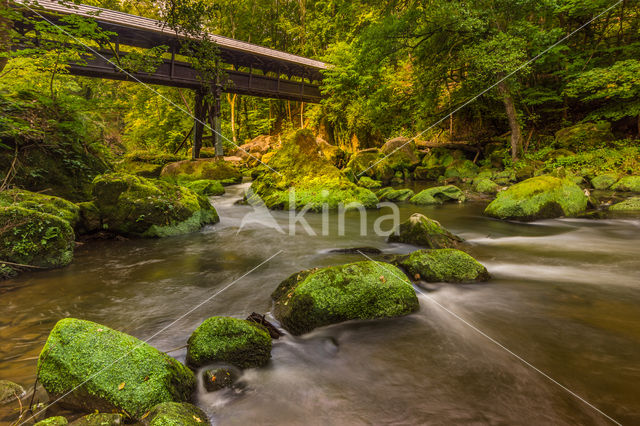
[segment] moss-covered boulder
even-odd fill
[[[25,390],[19,385],[13,382],[6,380],[0,380],[0,404],[8,403],[9,402],[20,398],[25,395]]]
[[[68,425],[68,421],[65,417],[61,416],[53,416],[55,417],[50,417],[36,423],[35,424],[34,426],[64,426]]]
[[[569,217],[577,215],[586,209],[588,198],[580,187],[569,180],[548,176],[539,176],[519,183],[499,193],[497,197],[485,210],[485,215],[505,220],[509,219],[527,221],[560,217]]]
[[[196,180],[198,181],[184,182],[182,185],[192,190],[200,195],[209,196],[218,196],[223,195],[225,191],[224,187],[220,181],[212,180]]]
[[[199,195],[187,188],[156,180],[151,180],[136,176],[118,173],[113,173],[95,177],[93,192],[96,205],[100,211],[103,228],[126,235],[145,237],[164,237],[183,234],[198,230],[207,224],[219,222],[217,213],[206,197]]]
[[[417,280],[423,280],[429,282],[467,283],[487,281],[490,277],[486,268],[471,256],[462,251],[454,249],[438,249],[436,250],[418,250],[408,255],[397,258],[396,262],[406,270],[410,276]]]
[[[409,244],[432,249],[447,248],[457,248],[464,240],[460,237],[452,233],[445,228],[437,221],[431,219],[421,214],[415,213],[408,220],[400,224],[393,234],[389,236],[388,241]]]
[[[215,362],[225,362],[241,368],[251,368],[264,366],[270,358],[272,344],[270,335],[265,329],[256,323],[245,320],[227,317],[213,317],[206,320],[196,329],[188,340],[187,353],[187,363],[191,366],[198,367]]]
[[[453,161],[450,165],[446,167],[443,175],[445,179],[450,179],[454,178],[462,180],[474,178],[479,173],[479,168],[476,164],[471,161],[467,159],[459,159]]]
[[[618,176],[614,174],[603,174],[595,177],[591,179],[591,183],[593,188],[599,190],[606,190],[610,188],[614,184],[618,181]]]
[[[205,389],[209,392],[214,392],[224,388],[228,388],[232,386],[235,380],[235,373],[231,369],[227,368],[220,368],[212,370],[205,370],[202,374],[202,378]]]
[[[611,124],[608,122],[601,121],[593,123],[582,123],[559,130],[555,136],[556,144],[563,149],[569,149],[575,151],[585,151],[591,149],[602,147],[607,142],[613,141],[614,137],[611,131]]]
[[[413,179],[421,181],[429,181],[433,180],[434,181],[444,174],[446,168],[442,166],[429,167],[419,166],[414,169],[413,175]]]
[[[0,207],[0,261],[10,262],[44,268],[54,268],[66,266],[72,261],[75,242],[75,234],[68,221],[53,215],[19,207]]]
[[[73,203],[62,198],[54,196],[50,196],[19,189],[0,191],[0,207],[5,207],[14,206],[49,214],[56,216],[66,221],[74,228],[79,220],[79,208]]]
[[[418,156],[415,142],[403,137],[400,137],[389,140],[381,147],[380,151],[385,158],[383,161],[387,163],[394,171],[399,171],[407,169],[411,170],[417,166],[420,162],[420,158]]]
[[[217,180],[229,184],[234,183],[238,183],[242,181],[242,174],[238,169],[228,162],[218,159],[201,159],[197,160],[186,160],[168,164],[161,171],[161,178],[171,180],[178,182],[186,181],[209,180]]]
[[[371,178],[375,178],[375,173],[373,169],[375,165],[382,157],[382,155],[378,149],[365,149],[367,150],[358,151],[353,154],[349,160],[345,169],[348,169],[356,179],[360,176],[367,176]]]
[[[262,172],[254,181],[251,187],[254,194],[260,197],[268,208],[277,209],[301,208],[308,207],[312,210],[318,211],[322,209],[325,204],[330,208],[337,208],[340,204],[372,208],[377,206],[378,200],[374,193],[369,189],[360,187],[351,182],[341,171],[334,166],[320,153],[315,138],[309,130],[300,130],[285,140],[281,148],[269,162],[270,170],[263,166]]]
[[[473,190],[480,193],[491,194],[495,194],[500,190],[500,186],[491,180],[487,178],[476,178],[473,182]]]
[[[63,397],[60,403],[74,409],[90,411],[117,412],[139,419],[158,403],[175,401],[180,402],[189,401],[196,385],[195,377],[189,369],[176,360],[145,343],[131,336],[90,321],[68,318],[59,321],[51,332],[38,360],[38,379],[53,400]]]
[[[423,205],[439,205],[448,202],[464,202],[466,198],[463,192],[457,187],[453,185],[449,185],[445,186],[442,186],[425,189],[411,198],[410,202],[414,204]]]
[[[612,205],[608,210],[615,212],[640,212],[640,197],[634,197],[626,200],[622,202]]]
[[[419,302],[411,285],[400,270],[393,265],[371,261],[365,261],[338,266],[304,271],[294,274],[280,284],[272,295],[275,304],[273,312],[275,316],[288,331],[295,335],[300,335],[319,327],[350,320],[359,320],[385,318],[407,315],[419,309]]]
[[[210,423],[205,413],[197,407],[188,403],[181,403],[169,402],[160,404],[153,408],[145,420],[145,424],[149,426],[208,426]]]
[[[181,161],[186,159],[184,156],[146,151],[136,151],[126,154],[122,160],[116,164],[116,170],[125,173],[140,176],[147,178],[158,178],[164,166],[170,163]]]
[[[371,178],[367,176],[362,176],[358,181],[358,186],[359,186],[370,189],[374,189],[382,187],[382,183],[383,182],[372,179]]]
[[[613,185],[611,187],[612,190],[626,192],[635,192],[640,193],[640,176],[627,176],[622,178],[617,182]]]
[[[125,424],[124,417],[122,414],[116,413],[94,413],[82,417],[74,421],[69,425],[74,426],[119,426]]]
[[[376,194],[380,201],[399,202],[404,202],[408,200],[416,194],[410,189],[398,189],[398,190],[388,187],[387,187],[378,191]]]
[[[90,201],[76,204],[80,210],[79,221],[76,230],[79,235],[89,234],[95,232],[102,230],[102,223],[101,214],[99,209],[95,202]]]

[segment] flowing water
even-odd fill
[[[482,217],[483,202],[435,207],[399,206],[402,220],[417,211],[436,219],[469,241],[471,254],[486,265],[493,278],[488,283],[468,285],[434,285],[419,295],[421,311],[400,319],[344,323],[320,329],[301,337],[286,336],[275,342],[268,367],[245,371],[241,378],[242,390],[207,394],[200,388],[195,400],[217,424],[461,424],[611,424],[587,402],[623,424],[640,424],[640,220],[552,220],[528,224],[502,222]],[[222,222],[194,234],[166,239],[92,242],[77,249],[73,264],[61,270],[27,274],[2,284],[0,323],[0,377],[29,387],[34,381],[37,356],[51,328],[60,318],[73,317],[95,321],[136,336],[184,361],[186,349],[182,348],[192,331],[206,318],[216,315],[245,317],[252,312],[268,312],[271,307],[270,294],[284,278],[301,269],[363,260],[361,255],[330,254],[329,249],[372,246],[389,253],[411,251],[411,246],[385,244],[385,238],[371,232],[376,218],[390,211],[368,211],[368,236],[361,236],[358,212],[349,213],[345,220],[346,235],[339,236],[336,215],[329,220],[329,235],[322,235],[323,218],[318,214],[305,215],[318,236],[308,236],[300,226],[294,237],[288,233],[288,212],[255,212],[252,206],[235,205],[247,185],[239,185],[213,200]],[[175,320],[231,283],[230,287],[179,321]],[[254,271],[248,272],[279,251],[278,255]],[[273,224],[282,225],[287,232],[281,232]]]

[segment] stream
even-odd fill
[[[469,252],[487,267],[493,278],[487,283],[463,285],[433,284],[419,296],[420,311],[399,319],[341,323],[298,337],[286,336],[274,342],[271,361],[266,368],[246,370],[240,379],[243,388],[207,394],[200,383],[196,401],[215,424],[320,424],[327,425],[392,424],[613,424],[594,407],[623,424],[640,424],[640,220],[550,220],[527,224],[498,221],[481,216],[485,202],[473,202],[433,207],[399,204],[402,221],[417,211],[435,219],[470,242]],[[387,253],[407,253],[415,247],[389,243],[372,232],[374,220],[390,211],[367,211],[368,236],[361,236],[359,212],[349,212],[345,219],[345,236],[339,236],[337,215],[330,216],[328,235],[322,235],[323,219],[319,213],[304,216],[318,235],[310,236],[300,227],[292,237],[288,231],[289,212],[254,211],[254,207],[236,204],[249,184],[228,187],[226,196],[212,198],[222,222],[193,234],[165,239],[91,242],[77,248],[73,263],[64,269],[25,274],[0,284],[0,377],[30,387],[35,379],[37,356],[56,321],[67,316],[91,320],[135,336],[183,361],[187,350],[182,347],[194,329],[207,317],[223,315],[245,318],[252,312],[266,313],[271,309],[270,294],[283,279],[303,269],[366,260],[361,256],[329,253],[334,248],[377,247]],[[182,319],[175,320],[228,285],[225,290]]]

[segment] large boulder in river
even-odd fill
[[[20,207],[10,206],[12,207],[0,207],[0,260],[10,262],[44,268],[54,268],[66,266],[72,261],[75,242],[75,234],[68,221],[54,215]]]
[[[390,264],[372,261],[365,261],[349,264],[295,273],[279,285],[272,295],[275,304],[273,312],[275,316],[288,331],[297,336],[310,331],[315,328],[350,320],[360,320],[386,318],[407,315],[419,309],[419,302],[413,289],[403,273],[396,267]]]
[[[282,147],[269,161],[268,168],[263,165],[261,171],[252,184],[251,188],[254,194],[262,199],[267,207],[275,209],[282,208],[302,208],[307,207],[315,211],[320,211],[325,204],[330,208],[336,208],[341,204],[348,206],[361,206],[372,208],[377,206],[378,199],[369,189],[358,187],[353,183],[338,169],[327,160],[321,153],[314,136],[309,130],[300,130],[284,141]]]
[[[8,206],[20,207],[31,210],[56,216],[68,222],[74,228],[79,221],[79,208],[75,204],[60,197],[46,195],[32,192],[20,189],[9,189],[11,190],[0,191],[0,207],[10,207]]]
[[[622,178],[617,182],[613,185],[611,187],[612,190],[626,192],[635,192],[640,193],[640,176],[627,176]]]
[[[545,175],[529,179],[512,186],[505,191],[499,193],[497,197],[485,210],[485,215],[505,220],[509,219],[525,221],[554,218],[564,216],[569,217],[574,216],[586,210],[588,198],[578,185],[568,180]]]
[[[197,407],[188,403],[183,403],[169,402],[160,404],[154,407],[144,421],[149,426],[208,426],[210,423],[205,413]]]
[[[457,187],[453,185],[449,185],[445,186],[433,187],[424,190],[414,196],[410,199],[411,203],[421,205],[439,205],[448,202],[464,202],[466,198],[463,192]]]
[[[38,379],[52,399],[62,398],[60,403],[71,408],[87,411],[120,412],[137,420],[159,403],[172,401],[181,402],[189,401],[196,386],[194,374],[186,367],[176,360],[145,343],[131,336],[90,321],[69,318],[59,321],[51,332],[38,360]]]
[[[447,248],[457,248],[464,240],[460,237],[452,233],[445,228],[437,221],[431,219],[421,214],[415,213],[408,220],[400,224],[398,228],[389,236],[388,241],[409,244],[432,249]]]
[[[405,256],[401,256],[396,259],[397,264],[405,268],[411,277],[429,282],[466,283],[486,281],[490,278],[487,269],[470,255],[462,251],[454,249],[439,249],[435,250],[419,250]]]
[[[186,181],[207,180],[218,180],[225,184],[238,183],[242,181],[242,174],[238,169],[228,162],[220,159],[200,159],[198,160],[186,160],[168,164],[163,168],[160,174],[161,178],[178,182]]]
[[[146,179],[141,177],[118,173],[112,173],[95,177],[93,191],[96,206],[99,210],[104,228],[122,234],[143,237],[164,237],[178,235],[198,230],[207,224],[219,222],[217,213],[206,197],[197,194],[188,188],[171,184],[163,181]]]
[[[187,351],[187,365],[198,367],[215,362],[222,362],[231,364],[241,368],[250,368],[264,366],[270,358],[272,344],[270,335],[264,328],[256,323],[245,320],[227,317],[213,317],[206,320],[196,329],[188,340]]]

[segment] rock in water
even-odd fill
[[[226,183],[240,183],[242,180],[242,173],[235,167],[228,162],[217,159],[201,159],[197,160],[186,160],[168,164],[161,170],[161,178],[180,182],[184,181],[213,180],[223,181]]]
[[[13,206],[0,208],[0,260],[44,268],[53,268],[66,266],[72,261],[73,257],[75,234],[69,223],[57,216],[33,210]]]
[[[154,407],[146,418],[149,426],[208,426],[210,423],[205,413],[197,407],[188,403],[180,403],[171,402],[160,404]]]
[[[386,318],[407,315],[418,310],[419,304],[415,292],[403,273],[396,267],[386,263],[370,261],[365,261],[315,270],[304,271],[294,274],[280,284],[271,296],[275,302],[274,315],[288,331],[297,336],[310,331],[315,328],[345,321]]]
[[[523,221],[530,221],[553,218],[564,216],[569,217],[574,216],[586,210],[588,198],[580,187],[571,181],[549,176],[538,176],[513,185],[505,191],[499,193],[497,197],[485,210],[486,215],[504,220],[511,219]]]
[[[72,408],[87,411],[120,412],[138,419],[157,404],[172,401],[189,401],[196,385],[195,377],[189,369],[176,360],[136,338],[93,322],[68,318],[59,321],[51,332],[39,357],[38,366],[38,379],[53,401],[65,395],[60,403]]]
[[[64,426],[68,425],[68,421],[65,417],[61,416],[56,416],[54,417],[50,417],[36,423],[34,426]]]
[[[93,191],[96,205],[100,211],[103,227],[110,231],[122,234],[143,237],[164,237],[178,235],[198,230],[207,224],[219,222],[217,213],[206,197],[199,195],[187,188],[171,184],[163,181],[146,179],[142,177],[118,173],[113,173],[95,177]]]
[[[640,197],[632,197],[622,202],[612,205],[608,210],[615,212],[626,212],[633,213],[640,212]]]
[[[325,203],[330,208],[337,208],[339,204],[372,208],[377,206],[378,198],[368,189],[359,187],[351,182],[341,171],[334,166],[321,154],[315,138],[309,130],[301,130],[285,141],[282,147],[269,161],[270,170],[263,166],[261,174],[254,181],[251,187],[254,194],[260,197],[268,208],[302,208],[307,207],[315,211],[320,211]]]
[[[399,257],[396,261],[399,265],[405,268],[411,277],[429,282],[466,283],[487,281],[490,277],[486,268],[471,256],[464,252],[454,249],[439,249],[435,250],[418,250],[408,255]]]
[[[231,387],[235,380],[235,375],[233,371],[229,369],[225,368],[221,368],[213,370],[207,370],[203,372],[202,377],[204,386],[208,392],[213,392],[225,388]]]
[[[196,329],[188,340],[187,353],[187,364],[195,367],[199,367],[214,362],[225,362],[241,368],[263,367],[270,359],[272,343],[270,335],[262,326],[250,321],[227,317],[213,317],[206,320]]]
[[[421,214],[415,213],[408,220],[400,224],[399,228],[395,232],[389,236],[388,241],[404,243],[432,249],[447,248],[455,248],[464,241],[462,238],[452,233],[440,225],[440,223]]]
[[[122,414],[114,413],[94,413],[82,417],[75,421],[70,424],[70,426],[119,426],[124,424],[124,417]]]
[[[396,190],[390,187],[386,187],[378,191],[376,194],[381,201],[398,202],[404,202],[408,200],[416,194],[410,189],[402,189]]]
[[[622,178],[616,183],[611,187],[612,190],[626,192],[636,192],[640,193],[640,176],[627,176]]]
[[[457,187],[453,185],[448,185],[446,186],[434,187],[422,191],[410,199],[411,203],[421,205],[437,205],[452,201],[463,202],[466,200],[464,193]]]
[[[25,395],[25,390],[19,385],[10,381],[6,380],[0,380],[0,404],[4,404],[15,400],[20,398]]]
[[[496,194],[499,190],[499,185],[487,178],[476,178],[473,182],[473,187],[474,191],[482,193],[491,194]]]

